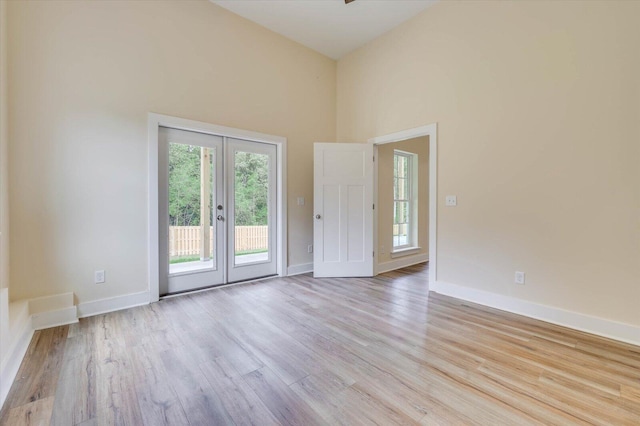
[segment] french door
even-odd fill
[[[276,274],[276,145],[261,143],[207,134],[161,127],[159,133],[159,216],[160,294],[170,294]]]

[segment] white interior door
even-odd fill
[[[224,213],[223,148],[223,137],[161,127],[159,131],[159,206],[160,294],[171,294],[225,283],[224,254],[225,231],[223,219]]]
[[[276,248],[277,236],[276,215],[277,197],[277,182],[276,145],[226,138],[228,195],[227,240],[227,282],[235,282],[277,274],[277,252]]]
[[[340,277],[373,276],[373,146],[369,144],[341,143],[315,143],[314,151],[314,277]]]

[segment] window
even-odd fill
[[[393,217],[393,251],[397,251],[410,248],[417,246],[417,158],[417,154],[394,150],[394,194]]]

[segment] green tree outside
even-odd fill
[[[169,148],[169,219],[170,226],[200,226],[200,147],[189,145],[170,143]]]
[[[170,226],[200,226],[200,172],[201,148],[197,146],[171,143],[169,147],[169,220]],[[268,186],[269,164],[267,155],[243,152],[236,152],[235,157],[235,203],[236,213],[235,222],[236,226],[263,226],[268,224]],[[215,188],[215,173],[212,173],[212,188]],[[212,215],[216,210],[212,204]],[[213,164],[211,170],[214,170]]]
[[[235,157],[235,222],[236,226],[264,226],[268,224],[268,159],[266,155],[243,152],[236,152]]]

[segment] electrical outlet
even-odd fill
[[[104,283],[105,281],[105,271],[103,270],[98,270],[94,272],[94,282],[95,284]]]
[[[385,254],[385,249],[384,245],[382,245],[380,246],[380,250],[379,250],[381,255],[384,254]]]
[[[457,206],[457,196],[453,195],[447,195],[445,199],[445,204],[446,206],[450,206],[452,207]]]
[[[515,274],[515,283],[524,285],[525,283],[525,274],[524,272],[516,271]]]
[[[313,253],[313,245],[308,245],[308,253]]]
[[[297,197],[297,205],[300,206],[304,206],[305,204],[305,198],[303,197]]]

